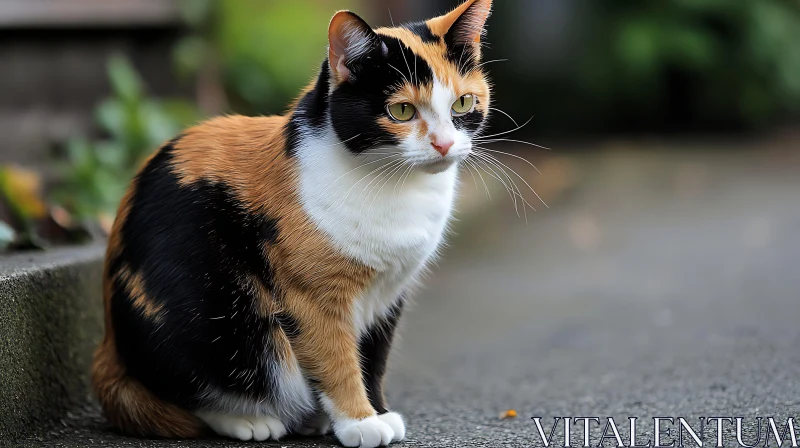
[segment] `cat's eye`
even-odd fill
[[[476,99],[474,95],[470,94],[465,94],[456,100],[452,107],[451,112],[453,116],[461,116],[471,112],[474,110]]]
[[[388,113],[394,120],[404,122],[408,121],[412,119],[416,116],[416,108],[411,103],[403,102],[399,103],[390,104],[387,108]]]

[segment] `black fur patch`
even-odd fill
[[[473,70],[476,66],[475,47],[471,44],[466,45],[453,42],[452,37],[449,33],[445,38],[445,42],[447,47],[446,58],[458,68],[460,74],[464,76]]]
[[[394,335],[405,300],[401,298],[388,315],[384,319],[374,323],[367,333],[362,336],[360,343],[361,366],[363,379],[371,404],[378,414],[382,414],[388,411],[383,392],[383,378],[386,372],[386,367]]]
[[[433,73],[430,67],[424,60],[395,38],[380,36],[388,51],[385,55],[379,46],[364,58],[351,81],[340,85],[332,94],[330,100],[331,119],[335,132],[351,151],[359,153],[371,148],[399,143],[394,135],[388,132],[378,124],[377,118],[388,114],[385,110],[387,99],[404,81],[419,85],[432,82]]]
[[[270,360],[281,355],[273,345],[274,333],[283,331],[279,321],[273,317],[262,318],[258,314],[250,280],[254,276],[269,290],[273,289],[272,271],[264,255],[264,245],[274,242],[278,236],[277,220],[249,213],[238,200],[234,191],[225,184],[203,182],[189,186],[181,186],[171,168],[173,146],[168,144],[153,158],[139,175],[127,219],[120,231],[124,245],[120,254],[111,264],[112,271],[124,265],[142,277],[147,297],[163,308],[161,319],[147,320],[142,317],[120,285],[115,285],[111,308],[118,350],[130,374],[163,399],[191,409],[202,404],[199,394],[207,388],[254,398],[272,400],[278,385]]]
[[[477,110],[458,117],[453,117],[453,122],[456,129],[463,130],[469,135],[473,136],[482,129],[485,122],[485,118],[484,114]]]
[[[433,34],[429,26],[424,22],[413,22],[415,23],[404,24],[403,27],[407,29],[421,38],[424,43],[437,43],[441,41],[440,37]]]
[[[324,125],[327,110],[330,72],[329,65],[326,59],[322,64],[318,78],[316,83],[314,89],[305,94],[299,101],[296,109],[290,118],[284,131],[286,140],[286,149],[287,155],[291,157],[295,155],[297,146],[300,142],[300,128],[303,123],[307,123],[312,131],[319,128]]]

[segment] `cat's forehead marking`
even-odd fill
[[[453,84],[449,81],[455,76],[459,76],[457,69],[446,57],[447,48],[443,40],[430,41],[426,42],[422,37],[414,32],[404,27],[398,27],[396,28],[383,28],[376,30],[377,34],[394,38],[400,41],[402,50],[418,56],[427,63],[434,75],[447,84]],[[414,67],[406,67],[413,72]]]
[[[472,70],[466,73],[462,73],[456,63],[448,55],[448,49],[443,39],[432,32],[426,23],[411,24],[411,29],[406,26],[401,27],[376,29],[377,34],[399,40],[400,48],[406,55],[399,70],[413,74],[415,70],[413,63],[415,55],[427,64],[433,75],[430,84],[422,84],[411,86],[405,85],[399,89],[396,96],[398,101],[425,102],[431,101],[433,90],[434,79],[438,80],[442,85],[447,87],[456,97],[468,93],[473,93],[488,102],[489,91],[483,72],[479,70]],[[428,29],[427,34],[421,27]],[[405,61],[410,65],[405,67]],[[477,109],[483,109],[482,104]]]

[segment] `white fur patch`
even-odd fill
[[[405,424],[403,419],[401,415],[395,412],[388,412],[378,416],[383,422],[387,424],[392,428],[394,432],[394,436],[392,441],[402,441],[405,437]]]
[[[374,269],[377,274],[375,280],[358,300],[354,302],[353,323],[358,335],[364,332],[378,317],[385,316],[402,292],[413,284],[414,280],[439,247],[451,213],[457,179],[457,168],[454,164],[439,174],[431,174],[414,168],[405,179],[400,178],[406,171],[405,158],[398,156],[375,162],[387,154],[404,152],[401,148],[388,147],[374,151],[383,154],[376,156],[355,156],[347,151],[330,128],[321,137],[307,137],[297,149],[297,155],[300,166],[300,197],[305,210],[313,222],[327,235],[338,250]],[[371,160],[375,163],[359,167]]]
[[[391,443],[395,436],[393,429],[375,415],[362,420],[344,420],[334,423],[333,427],[335,435],[341,444],[348,447],[373,448],[379,446],[386,446]]]
[[[275,360],[270,368],[279,375],[276,382],[275,399],[274,403],[268,400],[260,401],[238,395],[222,392],[214,388],[208,388],[201,394],[200,398],[206,405],[204,412],[211,414],[223,415],[264,417],[273,416],[279,419],[289,426],[293,427],[301,423],[303,418],[314,410],[315,402],[311,389],[302,374],[296,359],[287,360],[294,366],[290,367],[279,365]]]
[[[287,430],[283,423],[276,418],[269,416],[263,416],[259,417],[253,416],[237,416],[229,414],[224,414],[204,412],[198,412],[196,415],[207,424],[213,430],[219,435],[245,441],[253,440],[258,441],[272,440],[276,441],[287,434]]]

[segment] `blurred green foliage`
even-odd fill
[[[336,1],[327,8],[318,0],[295,0],[291,2],[278,2],[258,0],[187,0],[182,3],[185,19],[195,32],[176,45],[175,58],[179,73],[203,77],[203,71],[217,70],[226,95],[229,110],[246,114],[271,114],[282,113],[303,87],[311,81],[326,55],[327,27],[333,11],[347,7],[352,1]]]
[[[536,118],[540,131],[559,129],[570,132],[686,131],[761,129],[798,117],[800,113],[800,2],[780,0],[739,1],[723,0],[685,0],[653,1],[605,0],[601,2],[572,2],[580,30],[576,32],[563,67],[540,74],[520,73],[507,65],[492,68],[502,82],[511,84],[517,89],[525,85],[525,96],[499,85],[501,103],[520,116],[530,115],[531,100],[542,107]],[[516,38],[500,31],[491,56],[516,58],[503,50],[503,43]]]
[[[178,134],[183,127],[197,120],[199,116],[191,103],[180,100],[156,100],[148,97],[141,80],[125,57],[115,56],[108,61],[108,73],[114,96],[99,104],[95,111],[95,117],[107,138],[97,141],[91,141],[83,137],[75,137],[66,143],[66,159],[61,164],[62,182],[52,195],[54,201],[62,205],[79,218],[94,218],[101,214],[113,216],[116,212],[118,204],[137,168],[150,153],[164,142]]]

